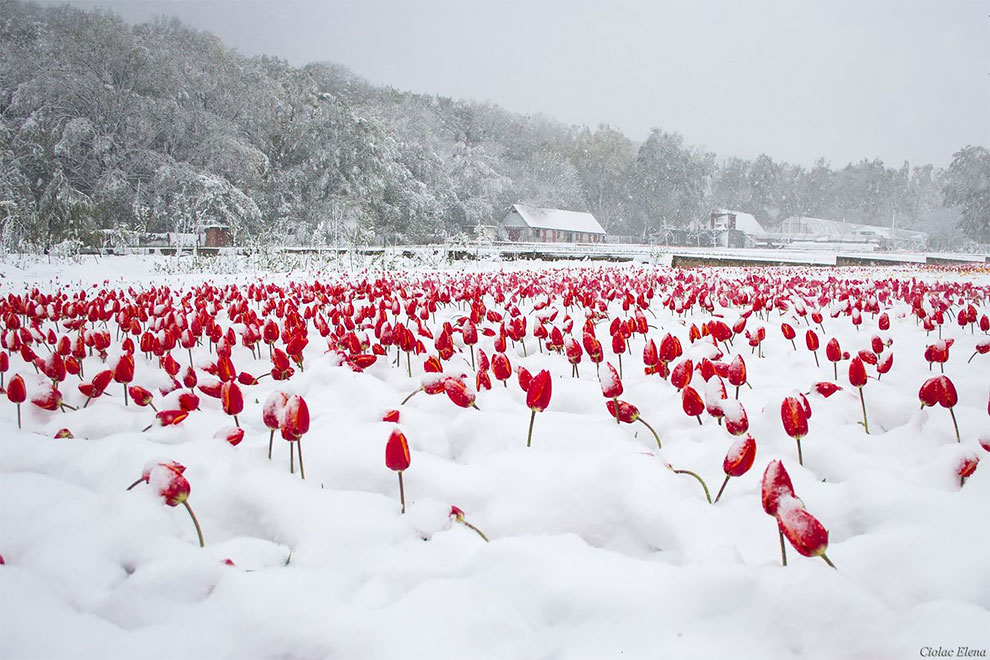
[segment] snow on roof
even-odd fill
[[[752,214],[737,211],[727,210],[719,210],[718,214],[730,214],[735,215],[735,228],[749,235],[762,235],[766,233],[764,229]]]
[[[513,215],[518,214],[525,226],[532,228],[579,232],[606,235],[605,231],[591,213],[533,207],[520,204],[514,204],[511,211],[502,222],[507,226],[519,226],[518,222],[510,221]]]

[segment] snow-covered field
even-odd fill
[[[11,349],[4,384],[20,373],[27,387],[19,431],[16,405],[0,400],[0,657],[137,658],[908,658],[990,651],[990,467],[978,467],[962,486],[958,468],[990,447],[990,353],[971,356],[989,337],[978,321],[990,313],[990,271],[974,269],[750,269],[680,271],[653,267],[492,265],[437,271],[162,276],[149,258],[106,258],[74,264],[0,264],[0,333],[8,350],[27,334],[34,352],[52,366],[47,338],[68,342],[107,329],[106,360],[86,347],[82,377],[68,374],[58,388],[71,409],[49,411],[31,403],[51,381]],[[726,367],[741,355],[749,382],[737,392],[758,450],[751,470],[730,480],[717,504],[709,503],[695,472],[715,497],[724,477],[723,460],[736,439],[708,411],[689,417],[671,378],[644,369],[644,349],[651,340],[663,354],[668,333],[684,348],[668,367],[692,360],[690,387],[738,423],[734,403],[717,404],[720,377],[731,401],[737,396]],[[273,346],[285,351],[302,326],[308,339],[290,378],[242,386],[244,440],[235,446],[214,435],[235,422],[200,386],[215,380],[218,353],[207,335],[212,324],[237,337],[229,356],[236,370],[258,377],[274,368],[263,338],[254,352],[242,344],[246,327],[262,328],[271,319],[281,332]],[[151,345],[196,323],[204,332],[190,352],[177,343],[170,351],[180,382],[192,357],[200,406],[175,426],[154,425],[155,411],[126,400],[116,381],[88,404],[78,385],[117,363],[125,348],[117,325],[125,318],[135,347],[133,382],[151,392],[158,410],[176,409],[179,392]],[[777,522],[761,505],[763,470],[781,460],[803,505],[829,531],[827,555],[837,569],[788,545],[783,568]],[[473,359],[492,358],[503,331],[510,368],[549,373],[553,388],[545,410],[533,413],[515,372],[503,387],[492,363],[489,389],[480,388],[464,330],[473,314],[478,337]],[[262,407],[275,390],[304,398],[312,421],[302,440],[306,478],[290,471],[290,444],[276,431],[272,461]],[[584,334],[589,315],[605,362],[620,368],[611,337],[627,328],[619,400],[633,404],[663,440],[661,449],[646,425],[612,418]],[[155,459],[182,463],[206,548],[183,506],[168,506],[159,491],[164,473],[125,491]],[[942,406],[919,407],[919,388],[944,368],[924,357],[940,337],[953,340],[944,369],[959,395],[951,414]],[[782,424],[781,403],[804,392],[812,410],[798,465],[797,444]],[[478,409],[455,405],[457,392],[406,396],[441,377],[423,371],[441,353],[443,374],[465,384]],[[851,357],[865,356],[867,433],[848,358],[838,362],[836,380],[825,346],[833,336]],[[403,473],[407,512],[402,515],[397,474],[386,466],[386,442],[397,427],[408,440],[410,465]],[[540,320],[552,344],[554,329],[583,347],[578,378],[564,353],[547,351]],[[413,337],[410,362],[381,332],[403,324]],[[731,329],[748,313],[744,328],[729,341],[714,338],[719,320]],[[809,328],[820,338],[819,367],[804,341]],[[882,359],[893,352],[893,366],[879,378],[870,354]],[[490,542],[449,514],[456,504]],[[916,309],[930,322],[944,304],[943,323],[927,333]],[[829,380],[843,388],[826,398],[813,385]],[[971,304],[978,320],[964,327],[957,322]],[[767,335],[758,349],[746,340],[763,326]],[[795,346],[781,333],[784,322],[796,330]],[[382,420],[398,409],[398,423]]]

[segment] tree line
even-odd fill
[[[132,27],[110,12],[0,0],[0,238],[4,250],[50,251],[64,245],[93,245],[108,239],[126,241],[130,232],[194,232],[213,224],[228,226],[240,244],[417,243],[472,236],[476,226],[495,224],[512,203],[591,211],[611,234],[649,242],[668,228],[686,226],[719,207],[749,212],[771,230],[788,216],[804,215],[930,231],[934,247],[958,247],[962,230],[969,240],[990,242],[990,155],[984,147],[965,147],[945,171],[930,165],[890,167],[875,158],[837,168],[820,159],[811,169],[775,161],[770,157],[718,159],[715,154],[686,144],[678,133],[655,129],[640,143],[613,128],[568,126],[546,117],[512,114],[495,105],[412,93],[370,84],[340,66],[324,62],[295,67],[274,57],[246,57],[224,46],[217,37],[165,17]]]

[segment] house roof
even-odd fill
[[[927,237],[927,233],[908,229],[850,223],[811,217],[789,217],[782,223],[782,232],[790,234],[805,234],[839,236],[854,236],[865,237],[872,236],[885,238],[918,239],[922,240]]]
[[[524,226],[532,228],[579,232],[604,235],[606,232],[591,213],[533,207],[520,204],[513,204],[512,209],[503,220],[503,225],[508,227],[517,226]]]

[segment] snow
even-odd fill
[[[946,318],[942,337],[956,339],[945,367],[960,393],[955,412],[964,441],[957,445],[948,410],[918,407],[917,389],[930,374],[922,355],[930,337],[898,301],[890,313],[895,361],[891,372],[863,388],[872,435],[863,433],[859,396],[839,366],[841,390],[827,399],[815,396],[801,467],[778,414],[783,397],[832,377],[832,365],[769,331],[759,359],[741,336],[723,347],[725,363],[742,353],[751,385],[738,391],[759,449],[753,469],[730,482],[717,506],[708,504],[696,480],[665,468],[692,469],[717,490],[726,453],[741,442],[705,414],[703,426],[685,415],[670,383],[642,372],[643,336],[633,335],[624,365],[622,399],[635,405],[663,439],[662,452],[642,424],[618,425],[605,408],[599,377],[585,355],[576,379],[564,357],[508,343],[511,364],[554,376],[550,406],[536,416],[531,449],[524,447],[530,412],[516,379],[477,394],[479,410],[458,408],[445,396],[404,397],[425,383],[421,356],[413,357],[413,377],[393,366],[394,348],[363,373],[353,372],[313,329],[302,369],[290,380],[243,387],[245,440],[235,447],[213,436],[231,422],[216,399],[200,394],[201,406],[180,425],[141,432],[155,417],[152,409],[125,406],[118,382],[80,411],[50,412],[22,404],[23,430],[18,430],[14,406],[0,399],[0,657],[173,658],[326,657],[357,658],[917,658],[922,647],[990,649],[990,526],[986,525],[990,475],[986,460],[961,488],[956,468],[970,451],[987,458],[977,439],[989,435],[987,355],[965,363],[982,337]],[[114,287],[125,291],[166,284],[175,292],[199,285],[362,281],[369,273],[274,273],[178,275],[152,271],[155,259],[125,258],[2,267],[1,294]],[[828,555],[838,570],[788,549],[789,566],[781,567],[776,522],[759,504],[762,471],[774,458],[783,461],[802,503],[829,531]],[[427,287],[453,277],[483,285],[493,276],[542,285],[566,277],[675,272],[588,264],[577,267],[480,265],[384,274]],[[990,285],[988,272],[916,271],[903,267],[832,271],[715,269],[690,272],[720,281],[733,296],[741,279],[752,273],[865,281],[896,277]],[[267,461],[269,431],[261,411],[275,390],[305,397],[312,421],[303,442],[307,479],[289,473],[289,444],[276,435],[273,461]],[[201,549],[185,507],[168,507],[147,483],[124,489],[153,465],[170,460],[183,464],[207,546]],[[662,287],[651,305],[649,338],[677,335],[690,358],[715,357],[712,342],[689,342],[688,329],[713,317],[694,305],[682,315],[661,306]],[[389,409],[399,409],[412,456],[404,477],[408,513],[401,516],[397,478],[383,463]],[[877,319],[864,311],[862,327],[825,315],[822,345],[834,335],[845,350],[869,349]],[[155,362],[137,352],[134,382],[157,394],[162,375]],[[231,356],[238,369],[261,375],[271,364],[238,345]],[[437,335],[444,320],[455,326],[466,310],[451,304],[423,323]],[[490,544],[448,516],[454,504],[491,539]],[[32,387],[45,382],[13,355],[7,379],[19,371]],[[67,404],[83,402],[71,375],[60,387]],[[471,372],[466,354],[458,353],[446,366],[451,373]],[[598,326],[606,361],[615,362],[604,323]],[[200,368],[216,359],[203,345],[192,354]],[[512,299],[533,327],[532,300]],[[87,378],[103,368],[96,356],[85,359]],[[716,314],[735,320],[740,309],[716,305]],[[780,323],[775,311],[767,323],[751,317],[748,329]],[[491,355],[493,338],[480,334],[478,348]],[[573,318],[578,333],[585,317],[550,300]],[[75,439],[53,439],[62,426],[72,430]],[[735,416],[733,387],[723,410]],[[623,314],[618,296],[608,314]],[[216,320],[228,324],[222,304]],[[185,369],[185,350],[174,353]]]

